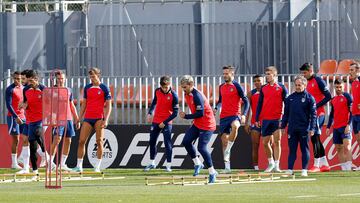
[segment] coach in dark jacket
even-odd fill
[[[284,113],[281,124],[283,131],[288,124],[288,144],[289,148],[288,165],[289,173],[293,173],[293,168],[296,158],[298,144],[299,142],[302,154],[302,176],[307,176],[307,169],[310,156],[309,145],[309,137],[314,135],[314,130],[316,126],[316,103],[314,97],[309,94],[305,89],[307,85],[307,80],[303,76],[299,76],[294,79],[295,87],[295,92],[286,98],[285,102],[285,106]]]

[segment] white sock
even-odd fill
[[[320,158],[320,162],[322,166],[329,166],[326,156],[324,156]]]
[[[314,167],[315,167],[319,168],[320,166],[320,158],[315,158],[314,161]]]
[[[225,166],[225,169],[231,169],[231,166],[230,161],[228,162],[224,162]]]
[[[341,170],[344,171],[346,170],[346,166],[345,163],[341,163],[340,166],[341,166]]]
[[[17,165],[17,154],[15,153],[16,154],[12,154],[12,163],[13,165]]]
[[[208,168],[209,174],[213,174],[217,172],[216,171],[213,166]]]
[[[68,156],[63,154],[61,160],[61,165],[64,166],[66,165],[66,161]]]
[[[149,160],[152,162],[149,164],[154,165],[155,165],[155,160]]]
[[[196,156],[193,160],[194,164],[197,165],[201,165],[201,163],[200,159]]]
[[[29,146],[24,146],[23,145],[22,150],[20,157],[23,159],[25,159],[27,153],[28,156],[29,154],[30,156],[30,150]]]
[[[41,157],[42,159],[45,158],[45,153],[43,152],[42,151],[40,147],[38,147],[37,152]]]
[[[171,162],[166,162],[166,168],[171,168]]]
[[[259,169],[258,165],[255,165],[254,168],[255,170],[259,170]]]
[[[235,142],[229,141],[228,141],[225,151],[230,151],[234,143]]]
[[[274,159],[272,158],[268,158],[268,163],[270,164],[274,164]]]
[[[95,168],[100,168],[102,160],[103,159],[97,159],[97,161],[95,165]]]
[[[78,157],[77,162],[77,167],[80,168],[84,168],[82,167],[83,165],[83,159],[79,159]]]
[[[27,170],[29,170],[29,166],[30,152],[29,146],[25,146],[25,148],[24,146],[22,151],[23,157],[23,164],[24,164],[23,168]]]
[[[351,170],[352,166],[352,161],[348,161],[347,163],[346,161],[347,166],[347,170]]]
[[[274,160],[275,166],[279,167],[279,160],[275,160],[275,162]]]

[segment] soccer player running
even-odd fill
[[[241,124],[245,124],[245,115],[247,114],[249,107],[249,103],[247,98],[242,88],[238,82],[234,81],[235,68],[232,66],[223,66],[223,77],[225,82],[219,86],[219,99],[215,109],[214,110],[214,114],[221,106],[220,121],[220,132],[221,136],[225,168],[221,173],[231,173],[230,157],[231,149],[234,143],[238,133],[238,130]],[[243,114],[241,114],[241,104],[242,100],[244,103],[244,107]]]
[[[100,81],[101,71],[97,68],[90,68],[88,73],[91,83],[85,86],[84,91],[84,99],[81,106],[79,119],[84,121],[81,127],[78,149],[77,156],[77,166],[73,170],[77,172],[83,172],[83,159],[85,152],[85,145],[90,135],[94,128],[96,133],[97,154],[97,158],[94,169],[95,172],[100,172],[100,168],[103,154],[103,145],[104,129],[108,126],[108,122],[111,111],[111,95],[109,87],[108,87]]]
[[[207,149],[207,145],[210,140],[213,133],[216,128],[216,123],[214,115],[209,103],[203,93],[198,90],[194,88],[194,81],[191,75],[186,75],[181,78],[181,87],[185,94],[185,100],[190,109],[191,114],[187,114],[184,112],[180,112],[179,116],[184,119],[193,119],[193,122],[190,128],[186,132],[182,144],[186,149],[188,153],[191,157],[194,163],[194,172],[193,176],[197,176],[200,172],[200,171],[204,166],[201,162],[197,155],[193,144],[196,139],[199,139],[197,149],[204,159],[205,163],[208,168],[209,172],[209,183],[214,183],[216,180],[217,173],[213,166],[211,155]]]
[[[73,120],[74,120],[76,125],[76,129],[80,129],[80,124],[77,112],[73,100],[73,96],[72,92],[70,88],[68,88],[67,87],[69,100],[66,112],[67,112],[67,117],[66,136],[64,140],[63,151],[61,158],[61,169],[69,171],[72,170],[68,168],[66,164],[66,161],[70,150],[71,140],[75,135],[74,123]],[[60,127],[58,128],[60,129],[54,128],[53,131],[53,136],[55,136],[51,147],[51,153],[52,157],[56,158],[55,155],[57,148],[57,147],[60,142],[62,137],[64,136],[65,130],[64,126]],[[56,86],[60,88],[64,88],[65,87],[65,83],[66,77],[65,73],[59,71],[55,73],[56,81]],[[51,169],[54,169],[56,165],[57,164],[53,163],[51,165]]]
[[[279,163],[281,154],[281,140],[280,121],[282,114],[283,106],[283,102],[287,95],[287,89],[281,84],[277,83],[277,69],[273,66],[265,68],[266,81],[267,83],[261,88],[260,93],[256,114],[255,123],[258,128],[261,126],[261,135],[263,138],[263,143],[264,147],[268,160],[269,164],[265,171],[266,172],[270,172],[274,170],[277,172],[281,172]],[[273,137],[274,153],[271,146],[272,137]]]
[[[315,98],[317,110],[317,125],[314,136],[311,137],[311,141],[313,146],[314,158],[314,166],[308,172],[318,172],[320,171],[325,172],[330,170],[330,168],[326,156],[324,147],[320,139],[322,126],[324,125],[325,117],[325,106],[327,102],[331,100],[331,94],[328,89],[324,80],[318,76],[314,72],[313,65],[309,63],[304,63],[300,68],[301,73],[308,81],[307,87],[307,91]]]
[[[150,139],[149,143],[150,147],[150,159],[151,163],[143,170],[148,171],[156,167],[155,159],[157,152],[156,145],[159,134],[162,132],[164,137],[164,141],[166,152],[166,171],[171,173],[172,149],[171,137],[172,127],[172,120],[177,116],[179,107],[178,100],[178,96],[172,89],[170,85],[170,76],[164,76],[160,78],[160,87],[155,90],[155,94],[147,116],[147,121],[152,124],[150,132]]]
[[[24,110],[19,107],[19,103],[23,101],[23,87],[21,83],[21,74],[19,71],[15,71],[12,75],[13,83],[6,88],[6,92],[5,96],[6,106],[8,110],[7,118],[8,130],[9,133],[12,137],[12,145],[11,149],[12,153],[11,158],[12,156],[12,160],[11,169],[23,169],[18,165],[17,158],[17,149],[19,141],[20,135],[23,131],[25,120]]]
[[[27,173],[29,172],[30,152],[28,136],[28,126],[29,122],[26,118],[25,121],[22,135],[23,141],[23,145],[21,153],[18,160],[18,163],[23,165],[23,170],[17,173]],[[26,77],[26,75],[29,70],[28,69],[21,71],[21,82],[23,86],[23,91],[28,84],[28,80]],[[41,147],[38,147],[37,153],[39,154],[41,158],[40,167],[45,167],[46,163],[45,153],[42,152]],[[22,100],[19,104],[19,108],[25,109],[22,107],[24,106],[23,102]],[[26,108],[25,111],[25,118],[28,111]]]
[[[251,111],[248,111],[248,115],[246,119],[245,131],[250,134],[252,142],[252,156],[253,166],[255,170],[259,170],[258,163],[258,153],[260,140],[261,132],[261,128],[260,128],[255,125],[255,119],[256,111],[260,94],[260,91],[263,84],[263,79],[260,75],[256,75],[254,76],[253,77],[253,83],[255,87],[254,89],[248,92],[247,96],[250,102]],[[250,120],[250,124],[249,126],[249,122]]]
[[[308,176],[307,169],[310,156],[309,146],[308,142],[310,137],[314,135],[314,131],[316,127],[316,104],[315,100],[312,95],[305,90],[307,84],[307,80],[303,76],[299,76],[294,79],[295,87],[295,92],[290,95],[286,98],[285,103],[284,114],[281,123],[281,127],[284,135],[285,128],[288,124],[288,145],[289,149],[288,162],[288,173],[293,175],[293,169],[297,156],[297,151],[298,145],[300,142],[300,147],[302,154],[302,171],[301,176]]]
[[[20,106],[26,109],[26,119],[29,123],[28,124],[28,138],[30,145],[30,158],[32,166],[33,172],[34,174],[38,174],[37,157],[36,152],[37,154],[37,149],[38,145],[39,145],[43,154],[46,154],[45,150],[44,143],[42,128],[42,91],[44,90],[45,86],[39,83],[39,76],[36,70],[29,70],[26,74],[28,85],[23,89],[23,93],[24,103]],[[24,167],[25,168],[17,173],[29,173],[28,168]],[[41,158],[46,162],[46,156]]]
[[[331,125],[333,128],[333,142],[335,145],[337,152],[339,161],[341,165],[341,169],[346,171],[350,171],[352,166],[351,143],[351,129],[352,115],[351,111],[352,99],[350,94],[344,92],[344,85],[342,79],[336,79],[334,83],[335,85],[335,89],[336,95],[332,98],[331,103],[331,110],[328,123],[326,133],[328,137],[330,135],[330,131]]]
[[[349,71],[351,83],[351,93],[353,98],[352,113],[352,125],[355,136],[357,140],[358,144],[360,144],[360,64],[358,63],[354,63],[350,65],[350,69]],[[360,165],[359,167],[354,170],[360,170]]]

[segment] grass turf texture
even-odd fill
[[[0,183],[0,202],[221,202],[310,202],[360,202],[360,172],[334,172],[309,174],[309,178],[316,178],[317,181],[301,182],[264,183],[212,185],[196,186],[177,186],[173,185],[153,186],[145,186],[145,176],[169,176],[174,175],[187,176],[192,174],[193,170],[174,170],[170,173],[166,173],[161,169],[156,169],[149,172],[144,172],[140,169],[109,169],[104,171],[106,177],[111,177],[124,176],[126,179],[114,180],[105,180],[75,181],[63,182],[63,188],[59,190],[50,190],[44,188],[44,182],[8,183]],[[4,169],[0,169],[0,174],[9,173],[14,173],[16,170]],[[301,179],[300,174],[296,173],[297,179]],[[203,170],[203,175],[206,175],[207,170]]]

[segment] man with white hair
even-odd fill
[[[316,127],[316,103],[314,98],[311,94],[306,91],[307,80],[304,76],[299,76],[294,79],[295,87],[295,92],[286,98],[285,102],[285,106],[284,113],[281,124],[281,128],[284,132],[285,127],[288,125],[288,144],[289,148],[288,165],[288,173],[292,174],[297,152],[299,142],[302,154],[302,176],[308,176],[307,172],[308,164],[310,158],[309,141],[309,137],[314,136],[314,131]]]
[[[181,78],[181,87],[185,94],[185,100],[191,111],[191,114],[187,114],[184,112],[180,112],[180,117],[184,119],[193,119],[193,123],[189,129],[186,132],[182,143],[191,157],[194,163],[195,170],[193,176],[197,176],[202,168],[204,167],[197,155],[193,144],[196,139],[199,139],[197,148],[199,152],[202,156],[207,167],[209,171],[209,183],[213,183],[216,181],[217,171],[214,169],[212,160],[211,155],[207,149],[207,145],[209,142],[216,128],[216,123],[214,115],[210,105],[203,93],[198,90],[194,88],[194,80],[190,75],[186,75]]]

